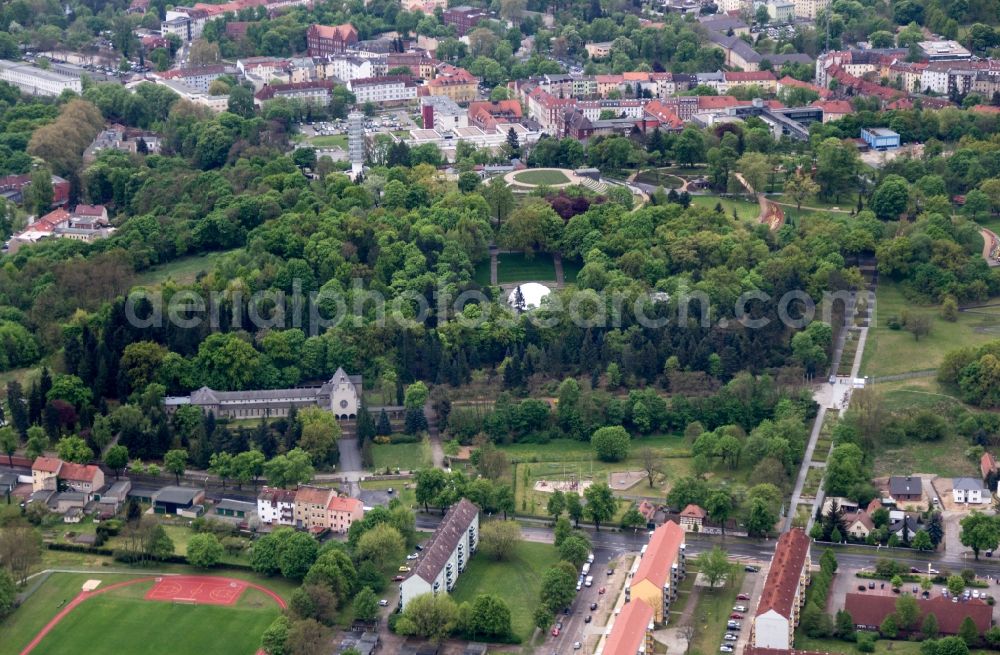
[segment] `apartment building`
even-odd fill
[[[686,576],[685,532],[676,522],[668,521],[654,531],[641,557],[638,567],[632,577],[628,593],[631,602],[641,601],[649,605],[653,611],[653,620],[658,624],[668,623],[670,605],[677,598],[679,582]]]
[[[386,76],[349,80],[346,86],[355,96],[357,102],[361,104],[368,102],[383,105],[397,105],[410,103],[415,101],[418,95],[418,85],[415,79],[407,75],[396,75],[392,76]]]
[[[257,498],[257,514],[261,522],[269,525],[295,526],[295,503],[296,491],[264,486]]]
[[[476,99],[479,79],[463,68],[453,66],[449,64],[440,64],[437,69],[437,75],[426,84],[428,94],[448,97],[457,103],[467,103]]]
[[[810,540],[802,528],[796,528],[782,534],[778,541],[753,622],[751,641],[752,647],[785,650],[792,649],[794,642],[794,631],[799,622],[801,609],[805,601],[805,594],[810,578]]]
[[[438,594],[450,592],[459,576],[478,547],[479,527],[479,509],[471,502],[464,498],[450,508],[411,571],[400,585],[399,609],[405,609],[406,604],[416,597],[428,593]]]
[[[469,6],[458,6],[443,10],[442,19],[445,25],[451,25],[455,26],[457,36],[460,37],[465,35],[476,27],[481,20],[488,19],[489,15],[486,10]]]

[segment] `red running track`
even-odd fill
[[[89,592],[81,592],[73,599],[54,617],[50,620],[19,654],[26,655],[34,650],[48,633],[71,611],[84,601],[90,598],[122,587],[158,579],[176,581],[181,582],[182,588],[190,585],[199,584],[199,581],[211,580],[213,584],[238,585],[241,591],[246,588],[253,588],[269,596],[283,609],[287,608],[287,603],[277,593],[260,585],[237,579],[215,576],[149,576],[117,583]],[[187,596],[181,600],[190,600]],[[167,600],[165,597],[157,600]]]

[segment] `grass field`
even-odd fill
[[[311,145],[318,148],[334,148],[338,147],[342,149],[347,149],[348,139],[346,134],[339,134],[337,135],[332,135],[318,136],[311,139],[307,142]]]
[[[835,639],[812,639],[807,637],[800,631],[796,631],[795,642],[795,649],[842,655],[861,655],[855,644]],[[874,655],[919,655],[921,643],[917,641],[893,641],[880,639],[876,643]],[[970,650],[970,655],[988,655],[989,651],[977,650]]]
[[[726,623],[746,574],[741,568],[736,567],[730,583],[726,586],[709,589],[705,587],[699,587],[697,604],[692,615],[692,619],[695,629],[694,644],[690,651],[705,654],[717,653],[726,632]]]
[[[863,375],[882,376],[920,370],[937,368],[947,352],[965,346],[976,346],[1000,338],[1000,314],[986,315],[962,312],[954,323],[942,320],[938,306],[919,306],[905,299],[899,286],[892,281],[884,280],[878,285],[874,328],[869,330],[861,371]],[[904,330],[892,330],[887,327],[888,320],[893,316],[900,317],[904,309],[917,314],[924,314],[931,318],[932,325],[930,334],[917,341],[912,334]]]
[[[650,169],[640,172],[635,179],[635,182],[645,184],[660,186],[666,189],[678,189],[682,187],[684,183],[684,179],[673,174],[669,173],[665,173],[656,169]]]
[[[552,257],[549,253],[537,253],[529,259],[521,253],[498,254],[498,283],[505,283],[535,281],[555,281],[555,270]],[[486,260],[478,265],[475,272],[474,279],[477,283],[484,286],[490,284],[490,261]],[[579,269],[579,265],[576,265],[572,273],[574,281]],[[564,275],[570,275],[564,261]]]
[[[725,198],[714,195],[693,195],[691,199],[692,206],[706,208],[713,211],[717,204],[721,204],[727,216],[733,216],[734,209],[738,219],[746,222],[757,223],[760,212],[759,205],[741,198],[735,198],[729,197]]]
[[[181,284],[188,284],[194,282],[200,273],[211,271],[218,260],[234,251],[225,251],[223,252],[213,252],[180,258],[172,262],[152,268],[139,274],[134,282],[134,286],[156,286],[170,279]]]
[[[570,179],[562,172],[558,170],[525,170],[515,174],[513,179],[518,182],[530,185],[560,185],[569,183]]]
[[[373,445],[374,470],[383,471],[388,467],[394,472],[396,468],[403,470],[410,471],[429,466],[431,462],[430,446],[428,442],[421,443]]]
[[[205,652],[206,646],[211,645],[213,652],[239,654],[253,653],[258,646],[261,634],[280,612],[278,606],[259,591],[247,589],[236,604],[230,607],[185,605],[144,600],[142,596],[153,583],[145,582],[88,599],[68,614],[39,644],[38,651],[53,655],[80,653],[84,644],[88,655],[114,654],[139,650],[150,655],[185,655]]]
[[[559,561],[558,553],[553,545],[520,541],[510,559],[498,563],[480,554],[475,555],[467,568],[458,579],[452,598],[459,603],[473,600],[477,595],[486,593],[498,595],[506,602],[511,611],[513,631],[527,643],[534,630],[533,614],[537,605],[541,580],[545,571]]]
[[[500,447],[512,460],[518,462],[515,489],[516,508],[519,513],[543,516],[550,493],[534,490],[535,482],[539,480],[593,480],[597,482],[608,482],[610,473],[642,470],[640,451],[643,447],[649,446],[662,458],[665,477],[661,477],[652,490],[643,478],[626,493],[648,495],[663,495],[669,488],[669,482],[689,474],[691,469],[690,451],[680,436],[666,435],[633,439],[630,457],[621,462],[609,463],[597,460],[589,443],[571,440],[554,440],[546,444],[516,444]],[[630,504],[623,502],[613,522],[616,523]]]

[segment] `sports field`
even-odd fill
[[[38,653],[49,655],[78,654],[85,643],[87,655],[109,655],[132,652],[154,655],[194,655],[210,651],[218,654],[249,655],[257,651],[262,633],[280,612],[279,599],[241,580],[213,577],[155,578],[109,575],[96,571],[90,574],[53,574],[0,628],[5,638],[0,640],[0,655]],[[100,584],[93,592],[81,593],[81,585],[87,580],[100,580]]]
[[[527,170],[514,174],[515,181],[530,185],[560,185],[567,184],[571,181],[562,171],[554,169],[543,169],[539,170]]]

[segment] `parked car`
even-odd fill
[[[419,553],[413,553],[408,555],[407,555],[406,559],[409,560],[415,560],[419,557]]]
[[[392,581],[395,582],[400,582],[404,580],[406,576],[398,575],[393,577]]]
[[[760,571],[760,567],[752,565],[748,565],[744,567],[745,572],[755,573]]]
[[[858,591],[863,592],[866,590],[866,586],[864,585],[858,585]]]
[[[921,573],[921,571],[919,568],[915,567],[910,567],[910,573]]]
[[[733,630],[737,630],[737,631],[741,629],[741,623],[738,622],[733,620],[731,620],[727,622],[727,628]]]
[[[606,587],[602,587],[598,590],[598,594],[601,595],[605,594],[606,592]]]
[[[558,627],[554,626],[551,630],[551,635],[554,637],[558,637],[560,633],[560,631]]]
[[[735,652],[732,646],[725,644],[724,644],[720,646],[720,652],[729,653]]]
[[[378,602],[379,606],[384,607],[388,606],[389,603],[387,599],[380,599]]]
[[[732,619],[743,619],[743,615],[735,612],[731,614],[729,618]]]
[[[738,636],[734,634],[730,633],[727,633],[723,638],[727,641],[734,641],[738,640]]]
[[[609,576],[613,575],[615,573],[615,569],[614,568],[610,568],[606,570],[606,575]]]
[[[742,613],[748,611],[746,606],[741,605],[737,605],[733,607],[733,611]]]
[[[737,596],[737,600],[746,601],[750,600],[750,596],[747,594],[742,593]]]
[[[410,572],[411,568],[408,566],[403,565],[398,568],[399,573],[400,572]]]
[[[579,650],[582,648],[582,644],[580,641],[576,641],[573,645],[573,649],[575,650]]]
[[[869,589],[874,589],[875,587],[875,582],[873,581],[869,581],[868,586]]]
[[[590,610],[593,611],[597,609],[598,605],[598,603],[596,602],[592,602],[590,605]]]
[[[584,620],[585,623],[590,623],[592,620],[592,615],[587,615]]]

